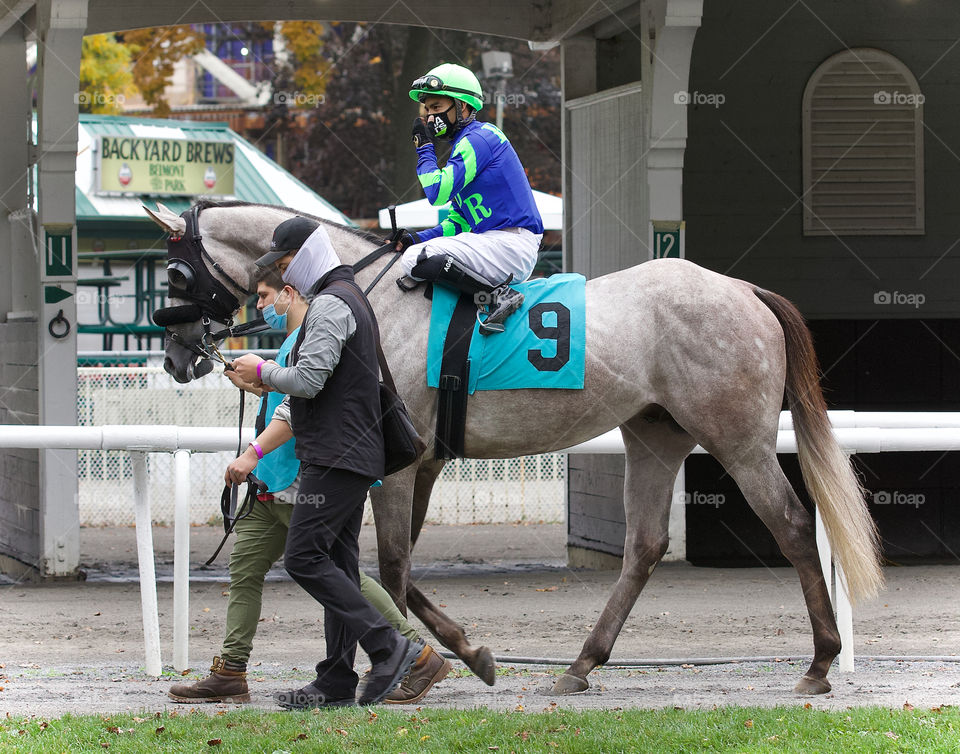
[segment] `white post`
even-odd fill
[[[189,668],[189,575],[190,551],[190,452],[186,450],[177,450],[174,455],[175,499],[174,545],[173,664],[174,670],[181,671]]]
[[[833,600],[832,575],[832,552],[819,508],[815,508],[815,513],[816,535],[816,542],[820,560],[821,569],[823,574],[829,597]]]
[[[682,562],[686,560],[686,515],[685,466],[682,464],[676,478],[671,499],[668,529],[669,542],[667,551],[663,559],[664,562]]]
[[[836,607],[838,627],[840,634],[842,648],[839,657],[839,672],[854,672],[854,647],[853,624],[853,613],[844,576],[841,568],[838,563],[835,567],[836,573]]]
[[[135,451],[130,453],[133,469],[136,531],[145,653],[145,670],[148,675],[159,677],[162,671],[160,649],[159,626],[151,516],[146,461],[146,453]]]

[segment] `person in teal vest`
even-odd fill
[[[250,698],[246,677],[246,669],[260,617],[264,579],[271,566],[283,554],[299,480],[300,464],[295,455],[295,443],[292,439],[260,459],[253,473],[267,485],[267,493],[259,496],[251,515],[240,520],[234,529],[237,536],[230,557],[230,586],[227,609],[226,631],[220,654],[214,658],[209,676],[193,684],[175,684],[168,692],[169,697],[180,703],[220,702],[248,702]],[[389,595],[377,582],[360,571],[361,590],[365,598],[406,638],[424,645],[421,656],[409,675],[384,701],[388,703],[414,703],[423,698],[432,686],[450,672],[451,664],[425,644],[396,607]],[[297,339],[308,304],[293,287],[283,283],[274,268],[266,268],[257,276],[258,307],[268,325],[288,333],[276,356],[276,362],[284,367]],[[261,390],[244,382],[231,371],[225,374],[237,387],[261,395],[256,432],[261,433],[284,398],[282,393]]]

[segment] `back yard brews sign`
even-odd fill
[[[234,194],[234,174],[235,144],[228,141],[203,141],[134,137],[100,136],[98,146],[99,190],[104,193],[228,196]]]

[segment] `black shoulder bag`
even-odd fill
[[[379,329],[374,311],[366,297],[355,284],[356,291],[361,293],[361,298],[371,316],[374,326],[377,355],[382,378],[379,384],[379,397],[381,409],[381,425],[384,442],[385,460],[385,476],[398,472],[413,463],[426,449],[426,443],[420,436],[414,426],[404,403],[399,396],[387,362],[381,347]]]

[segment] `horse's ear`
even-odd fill
[[[164,205],[158,202],[156,212],[151,211],[148,207],[142,205],[142,207],[149,217],[168,232],[174,235],[182,235],[185,231],[186,224],[184,219]]]

